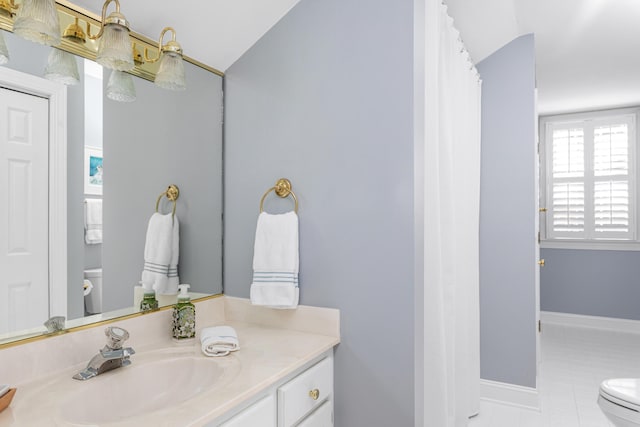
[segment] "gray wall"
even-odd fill
[[[640,255],[639,251],[578,250],[558,249],[543,249],[540,257],[545,259],[545,267],[541,269],[541,282],[540,295],[541,310],[576,314],[640,320]]]
[[[534,220],[537,213],[535,198],[535,56],[533,35],[526,35],[512,41],[477,65],[483,82],[482,113],[480,240],[480,306],[481,340],[481,378],[531,387],[536,387],[535,269],[536,265],[535,240],[536,232]]]
[[[67,146],[67,211],[68,225],[67,234],[68,254],[67,263],[69,288],[68,293],[68,318],[78,318],[84,316],[84,302],[81,285],[83,280],[84,261],[83,196],[82,178],[84,165],[83,155],[84,145],[84,88],[82,84],[68,87],[67,93],[68,111]],[[3,31],[4,36],[10,53],[10,61],[6,67],[37,76],[42,77],[47,63],[47,59],[51,48],[30,42]],[[78,66],[81,76],[83,72],[83,60],[78,60]]]
[[[171,184],[176,184],[180,190],[176,214],[180,222],[180,254],[179,271],[181,283],[190,283],[194,292],[221,293],[222,286],[222,78],[185,62],[188,89],[182,93],[162,89],[143,79],[134,79],[138,100],[132,103],[120,103],[104,98],[104,131],[103,138],[105,166],[103,220],[103,309],[108,311],[130,305],[133,300],[133,287],[140,281],[144,260],[144,246],[148,221],[154,210],[157,197]],[[161,205],[161,212],[169,212],[173,205],[165,197]],[[106,72],[104,84],[109,80]]]
[[[413,1],[303,0],[225,73],[225,294],[248,298],[252,274],[253,243],[260,198],[281,176],[289,178],[300,201],[300,303],[341,309],[342,342],[335,351],[335,426],[412,426],[414,418],[413,301],[414,294],[413,189],[413,24]],[[270,196],[264,206],[273,213],[292,208],[292,201]]]

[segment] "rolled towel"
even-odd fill
[[[236,331],[231,326],[216,326],[202,329],[201,334],[201,345],[202,351],[205,355],[218,357],[228,355],[230,352],[239,350],[239,343]]]

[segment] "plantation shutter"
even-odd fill
[[[547,154],[547,204],[548,208],[547,227],[547,239],[628,240],[634,239],[635,233],[634,215],[635,203],[634,158],[635,122],[633,114],[593,120],[586,120],[567,123],[548,123],[546,137],[550,144]]]

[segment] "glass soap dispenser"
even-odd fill
[[[195,337],[195,307],[193,303],[191,303],[188,291],[191,285],[185,284],[178,285],[179,292],[176,304],[173,309],[173,337],[179,340],[193,338]]]
[[[158,302],[156,298],[155,291],[152,289],[144,289],[143,299],[140,304],[140,311],[145,312],[157,310],[159,306]]]

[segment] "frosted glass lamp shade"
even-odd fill
[[[131,75],[122,71],[115,70],[112,71],[107,84],[106,95],[111,100],[122,102],[132,102],[136,100],[136,93],[134,83]]]
[[[61,34],[59,20],[54,0],[24,0],[17,11],[13,29],[15,34],[27,40],[46,45],[56,45],[60,43],[61,39]]]
[[[8,49],[4,40],[3,31],[0,30],[0,66],[9,62],[9,53]]]
[[[75,85],[79,83],[80,79],[76,60],[75,56],[68,52],[53,48],[49,54],[48,61],[45,71],[45,78],[67,85]]]
[[[186,88],[185,71],[182,56],[174,53],[169,52],[167,53],[162,53],[159,68],[155,78],[155,84],[165,89],[177,91],[185,90]]]
[[[105,67],[113,70],[126,71],[133,69],[134,65],[131,41],[129,37],[129,30],[124,26],[116,24],[105,25],[103,34],[100,38],[99,43],[96,60],[97,63]]]

